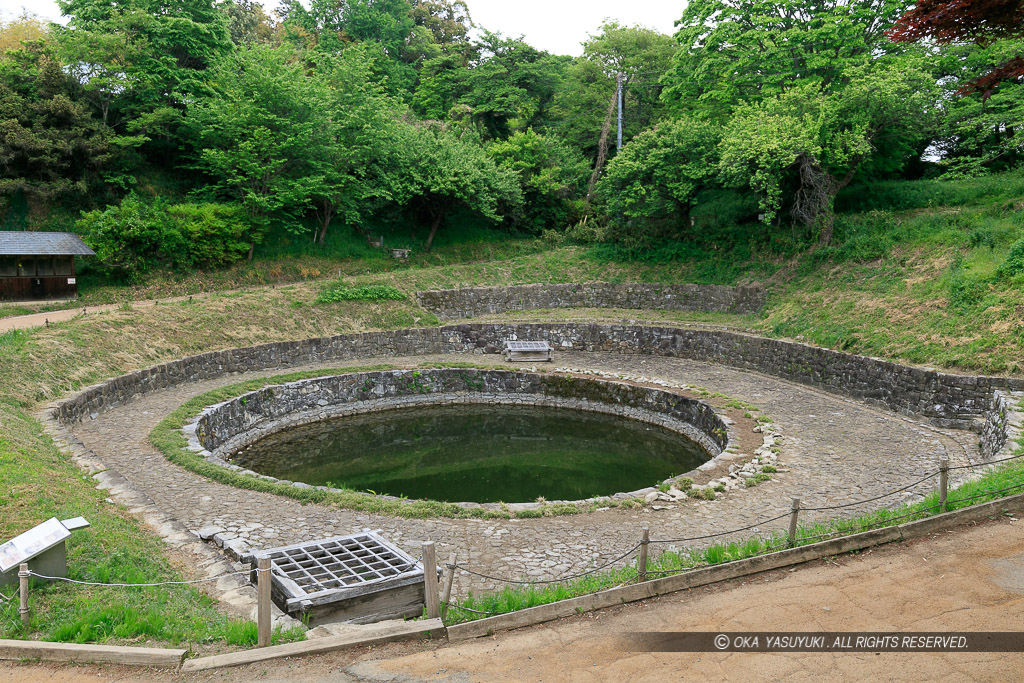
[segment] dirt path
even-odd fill
[[[30,329],[44,326],[49,322],[54,323],[72,320],[82,316],[92,315],[121,309],[126,303],[119,303],[74,307],[67,309],[0,318],[0,334],[17,329]],[[207,297],[211,293],[205,292],[200,294],[127,302],[133,308],[146,308],[161,304],[177,302],[198,298]],[[216,292],[218,294],[229,294],[238,290],[225,290]]]
[[[288,660],[194,676],[111,667],[74,667],[0,662],[0,681],[153,681],[157,680],[276,681],[280,680],[411,683],[416,681],[483,682],[520,681],[657,681],[690,679],[743,680],[999,681],[1019,679],[1024,666],[1023,653],[908,654],[904,653],[804,653],[788,654],[694,653],[643,654],[623,652],[617,642],[623,632],[648,631],[1024,631],[1024,522],[1001,517],[980,526],[966,527],[907,544],[898,544],[769,573],[486,638],[449,645],[425,643],[402,644],[300,660]]]

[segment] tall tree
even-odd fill
[[[487,136],[494,139],[504,139],[517,130],[543,126],[550,106],[561,80],[566,60],[530,46],[518,39],[506,38],[496,33],[485,32],[477,44],[479,55],[465,75],[465,91],[458,101],[468,106],[474,120],[480,125]]]
[[[670,65],[677,46],[671,37],[641,26],[626,26],[613,22],[605,22],[598,32],[583,43],[584,53],[568,67],[562,86],[557,94],[549,115],[549,127],[593,159],[597,154],[597,145],[609,99],[616,92],[618,72],[624,74],[624,137],[627,141],[640,132],[649,128],[663,116],[663,106],[660,101],[661,86],[658,81],[661,75]]]
[[[613,227],[612,238],[639,244],[649,238],[681,238],[691,233],[690,213],[701,190],[716,184],[719,140],[722,133],[718,126],[699,119],[685,118],[673,121],[665,121],[635,137],[609,165],[597,188]]]
[[[117,128],[162,108],[183,109],[186,103],[206,92],[205,71],[231,50],[226,15],[210,0],[129,0],[112,4],[109,0],[59,0],[59,6],[68,20],[67,25],[53,27],[62,58],[93,98],[107,125]]]
[[[519,185],[513,173],[497,166],[484,149],[473,140],[461,137],[453,130],[435,122],[400,126],[398,143],[391,148],[384,172],[393,202],[410,209],[416,218],[431,227],[424,249],[429,251],[438,231],[444,224],[451,210],[461,207],[492,221],[500,221],[499,207],[503,205],[515,209],[521,201]]]
[[[474,25],[470,15],[468,6],[464,0],[418,0],[413,6],[412,15],[415,26],[421,26],[429,30],[433,37],[434,43],[440,46],[461,46],[468,42],[468,35],[470,30]]]
[[[759,193],[766,222],[772,221],[786,202],[795,219],[816,230],[822,245],[830,243],[833,227],[833,204],[837,192],[850,183],[859,170],[872,163],[879,147],[887,148],[887,157],[907,156],[915,152],[911,144],[918,139],[922,129],[927,130],[938,114],[936,99],[938,87],[928,71],[908,60],[883,68],[859,67],[844,75],[849,84],[841,90],[827,91],[822,84],[809,83],[764,100],[740,105],[724,129],[719,167],[724,179],[735,186],[747,186]],[[788,194],[787,184],[796,189]]]
[[[229,34],[233,43],[240,45],[252,43],[273,44],[277,42],[277,30],[272,20],[266,13],[262,5],[256,0],[226,0],[220,7],[227,17]]]
[[[543,122],[545,112],[551,101],[560,78],[561,62],[546,53],[536,50],[520,40],[503,38],[500,34],[485,32],[481,40],[473,45],[472,55],[456,52],[445,53],[424,63],[412,102],[417,113],[424,118],[454,120],[467,119],[473,122],[487,138],[504,139],[514,132]]]
[[[524,231],[538,234],[544,230],[557,230],[567,228],[578,212],[576,205],[583,192],[590,168],[580,153],[554,136],[543,136],[530,129],[513,135],[506,140],[492,143],[487,150],[498,166],[514,172],[519,182],[522,199],[520,211],[511,206],[506,218],[512,226]]]
[[[983,89],[976,86],[980,75],[990,74],[1007,64],[1024,51],[1024,39],[1018,40],[1001,40],[985,46],[972,44],[945,46],[941,52],[942,83],[947,92],[943,100],[946,119],[942,134],[936,142],[947,177],[974,176],[1013,167],[1024,158],[1024,137],[1019,133],[1024,127],[1024,80],[1002,79]]]
[[[419,64],[446,54],[460,54],[467,58],[474,52],[469,36],[470,29],[474,27],[467,4],[462,0],[417,0],[412,10],[414,24],[404,51],[404,57],[407,62]]]
[[[844,85],[846,70],[902,51],[901,47],[890,42],[886,33],[906,8],[906,0],[818,0],[810,4],[791,0],[690,0],[678,25],[676,36],[679,46],[671,70],[663,76],[665,102],[674,113],[693,112],[723,121],[736,104],[769,98],[794,88],[814,83],[826,90]]]
[[[8,21],[0,21],[0,55],[10,50],[21,50],[27,42],[49,39],[49,32],[45,23],[36,16],[26,12],[15,19]]]
[[[42,40],[26,43],[21,49],[9,51],[0,57],[0,194],[9,197],[19,194],[38,204],[59,201],[87,200],[90,194],[101,190],[102,181],[116,160],[121,146],[131,142],[117,137],[92,115],[79,83],[68,74],[47,43]]]
[[[370,78],[370,60],[362,49],[354,46],[338,55],[318,55],[314,79],[320,93],[323,111],[328,117],[323,131],[310,150],[310,173],[323,179],[311,188],[311,198],[315,206],[320,224],[317,241],[324,244],[329,227],[336,216],[349,225],[358,227],[374,199],[390,198],[384,183],[374,182],[373,169],[395,143],[397,107]]]
[[[296,225],[296,219],[308,210],[315,190],[325,182],[316,162],[322,143],[330,134],[329,109],[321,91],[299,63],[283,48],[250,45],[237,50],[213,68],[210,79],[216,91],[189,104],[186,120],[188,131],[196,146],[195,166],[209,176],[216,190],[241,202],[245,207],[255,228],[249,254],[275,218],[287,227]]]
[[[412,90],[416,76],[415,69],[403,59],[414,24],[411,0],[310,0],[308,9],[298,0],[285,0],[278,11],[282,19],[282,32],[286,40],[300,47],[330,54],[337,54],[353,43],[363,43],[374,48],[376,57],[372,65],[373,79],[385,86],[387,93],[405,99]]]

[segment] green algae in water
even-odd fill
[[[529,502],[541,497],[551,500],[572,500],[644,488],[696,468],[710,457],[695,442],[666,429],[621,417],[557,408],[522,406],[452,405],[408,408],[333,419],[279,432],[259,441],[235,455],[234,463],[269,476],[317,485],[327,485],[399,496],[455,502]]]

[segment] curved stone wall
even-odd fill
[[[711,460],[729,446],[728,425],[708,404],[667,391],[613,381],[498,370],[447,369],[364,372],[317,378],[267,387],[205,409],[185,430],[191,447],[213,463],[239,470],[223,459],[276,431],[335,417],[421,405],[468,403],[540,405],[617,415],[657,425],[682,434],[699,444]]]
[[[751,313],[759,311],[765,305],[766,293],[762,287],[733,287],[720,285],[627,283],[617,284],[598,282],[578,284],[539,284],[503,287],[469,288],[421,291],[416,293],[420,305],[444,320],[473,317],[517,311],[556,308],[614,308],[738,313]]]
[[[996,415],[997,390],[1024,391],[1024,379],[951,374],[785,341],[720,330],[597,324],[549,323],[541,324],[471,324],[342,335],[291,342],[282,342],[196,355],[122,376],[85,390],[56,406],[54,417],[64,423],[74,423],[151,391],[232,373],[380,357],[451,353],[499,353],[504,339],[547,340],[557,349],[686,358],[723,364],[768,374],[841,395],[853,397],[905,414],[926,417],[939,426],[973,429],[980,433],[987,421],[997,430],[1001,423]],[[1006,443],[996,433],[982,443]]]

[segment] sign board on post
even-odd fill
[[[7,542],[0,546],[0,572],[6,572],[33,558],[67,539],[71,534],[64,525],[54,517]]]
[[[18,566],[23,563],[31,563],[33,571],[50,576],[64,576],[66,572],[66,562],[65,541],[70,535],[71,530],[88,527],[89,523],[82,516],[62,521],[52,518],[42,523],[0,546],[0,585],[17,582]]]

